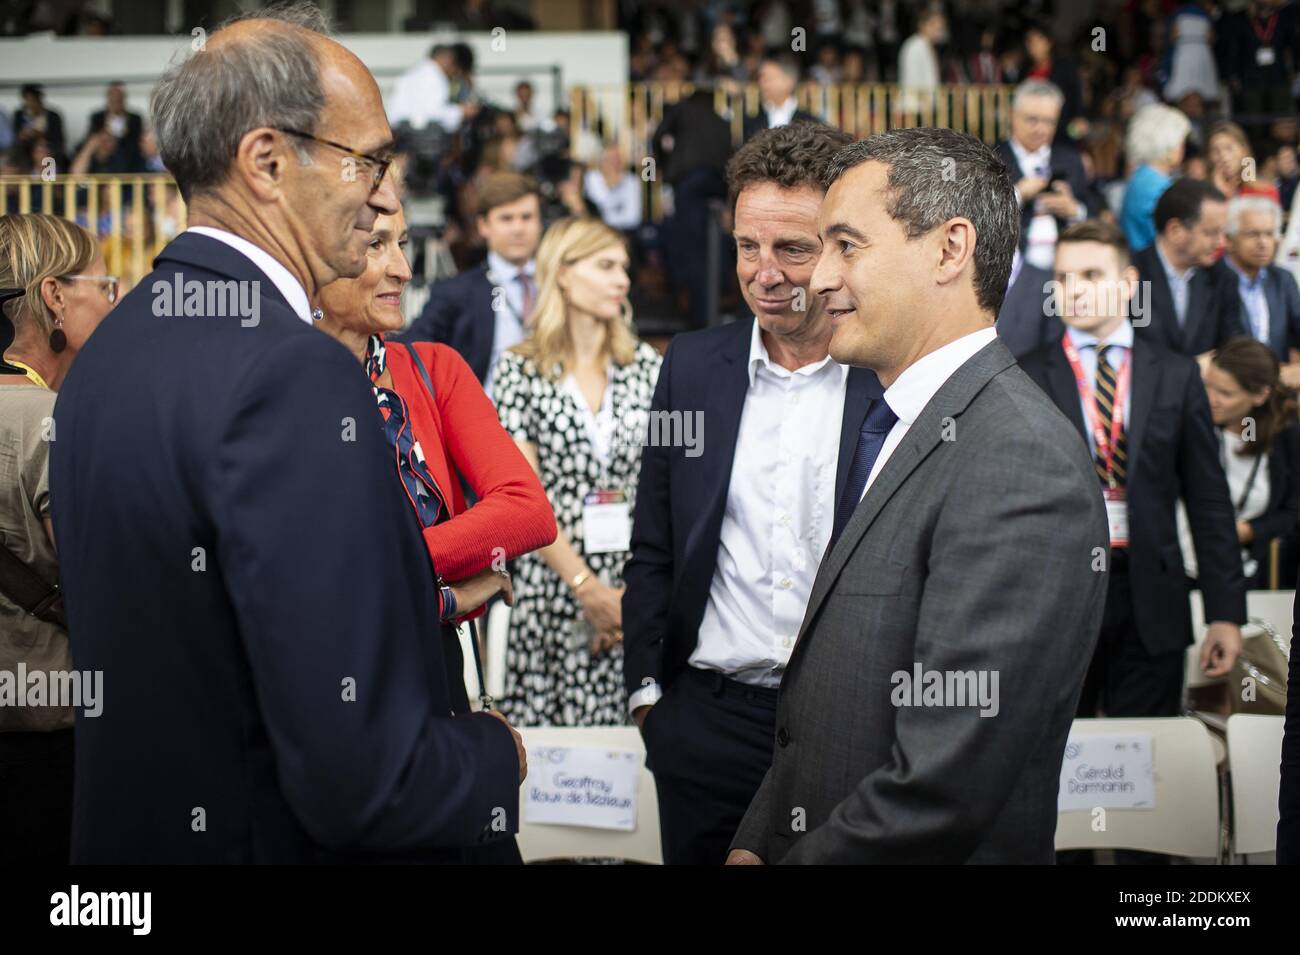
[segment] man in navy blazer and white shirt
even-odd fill
[[[1282,209],[1270,196],[1246,195],[1229,200],[1226,231],[1228,240],[1223,261],[1234,276],[1241,305],[1241,322],[1246,333],[1270,347],[1282,365],[1281,376],[1284,384],[1291,388],[1300,387],[1300,363],[1291,362],[1291,349],[1300,347],[1300,290],[1291,271],[1273,264],[1282,233]]]
[[[652,414],[695,416],[703,426],[697,446],[644,448],[624,601],[625,675],[631,711],[642,730],[657,786],[664,856],[667,863],[723,864],[728,845],[771,760],[777,688],[796,637],[819,561],[830,538],[850,459],[869,406],[882,393],[874,373],[836,363],[829,355],[830,319],[806,289],[820,249],[815,220],[824,191],[820,178],[830,159],[852,137],[822,124],[795,124],[760,133],[738,151],[728,167],[740,288],[756,319],[676,336],[667,351],[652,404]]]
[[[394,147],[377,86],[361,62],[301,13],[246,18],[213,34],[203,51],[166,71],[154,90],[153,111],[162,155],[186,199],[192,227],[161,251],[153,271],[126,297],[79,355],[55,406],[60,437],[51,454],[51,499],[68,614],[80,668],[101,672],[109,695],[100,716],[78,714],[72,858],[77,863],[293,863],[349,860],[472,861],[475,846],[494,851],[517,826],[518,788],[526,768],[518,734],[492,714],[469,714],[457,647],[440,646],[435,572],[398,481],[370,384],[347,349],[312,327],[311,298],[325,283],[363,271],[373,222],[400,208],[392,178],[384,175]]]

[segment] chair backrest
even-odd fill
[[[527,751],[539,746],[584,746],[637,752],[641,760],[636,800],[636,829],[627,831],[544,824],[529,824],[525,818],[526,779],[521,793],[521,809],[518,845],[525,862],[573,858],[611,858],[650,864],[662,864],[657,796],[652,774],[644,766],[645,751],[639,732],[634,726],[569,728],[541,727],[519,728]],[[529,774],[540,770],[532,765],[530,760]]]
[[[1089,735],[1151,734],[1155,803],[1152,809],[1106,809],[1104,831],[1094,831],[1094,814],[1083,810],[1057,813],[1056,849],[1110,848],[1129,849],[1198,858],[1218,857],[1220,846],[1219,786],[1214,753],[1206,727],[1196,719],[1183,717],[1140,719],[1076,719],[1071,729],[1071,738]]]
[[[1280,768],[1284,716],[1234,714],[1227,719],[1228,761],[1232,779],[1233,851],[1239,855],[1275,851],[1279,808]]]

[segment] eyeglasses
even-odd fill
[[[357,159],[370,164],[373,168],[372,178],[370,188],[371,193],[377,192],[389,167],[393,160],[362,153],[342,144],[321,138],[309,133],[285,127],[273,127],[279,131],[310,140],[319,144],[335,148]]]
[[[62,277],[62,281],[89,281],[98,283],[103,290],[109,303],[114,305],[117,299],[120,280],[118,276],[96,276],[68,275]]]

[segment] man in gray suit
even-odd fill
[[[832,358],[876,371],[885,390],[862,424],[845,517],[835,523],[779,693],[774,761],[731,844],[730,863],[1052,863],[1059,773],[1067,735],[1101,624],[1109,554],[1106,510],[1089,456],[1065,418],[1019,368],[993,330],[1018,235],[1018,212],[1011,182],[996,155],[976,139],[944,128],[898,129],[843,148],[832,163],[818,224],[823,247],[811,284],[833,317]]]

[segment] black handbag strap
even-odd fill
[[[0,590],[23,611],[46,622],[53,624],[66,631],[67,623],[62,600],[62,593],[58,583],[49,584],[6,546],[0,543]]]
[[[433,385],[428,371],[417,350],[411,345],[402,343],[410,356],[427,390],[436,403],[436,391]]]
[[[479,691],[479,697],[483,710],[492,710],[494,700],[487,692],[479,644],[479,632],[476,619],[469,622],[469,640],[474,661]],[[436,392],[427,369],[418,352],[412,345],[403,343],[431,397],[436,402]]]

